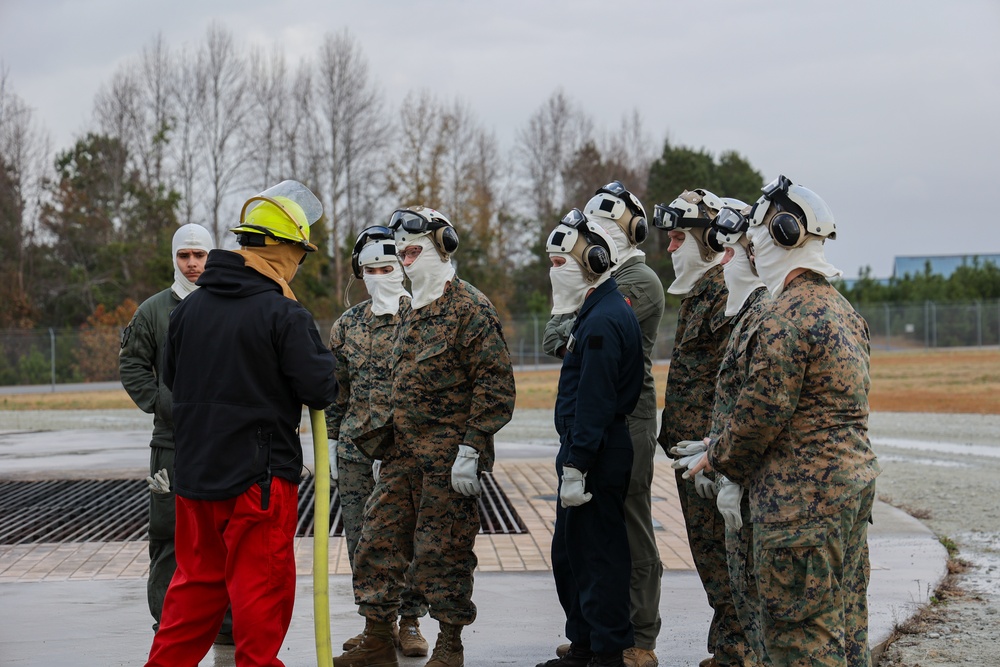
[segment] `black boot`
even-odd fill
[[[623,652],[620,651],[612,654],[594,654],[587,667],[626,667],[623,658]]]
[[[587,667],[595,654],[589,649],[574,643],[569,645],[569,649],[562,656],[542,663],[538,663],[535,667]]]

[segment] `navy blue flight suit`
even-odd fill
[[[635,409],[642,387],[644,374],[642,338],[636,317],[611,277],[584,300],[570,338],[560,374],[554,422],[560,438],[560,449],[556,459],[556,471],[561,480],[564,463],[587,473],[586,490],[594,497],[579,507],[563,508],[558,501],[552,548],[552,565],[558,596],[567,618],[566,635],[571,642],[600,654],[616,653],[633,646],[633,630],[630,620],[630,583],[631,563],[624,513],[624,502],[629,484],[634,452],[625,417]]]

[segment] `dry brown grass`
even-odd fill
[[[872,355],[870,404],[873,411],[1000,414],[1000,349],[931,350],[884,352],[877,351]],[[518,392],[517,403],[518,408],[550,408],[554,407],[558,370],[523,371],[516,374]],[[657,396],[661,409],[668,364],[656,364],[653,370],[657,385]]]
[[[870,396],[871,410],[881,411],[1000,414],[1000,349],[962,349],[953,350],[874,352],[871,365],[872,387]],[[0,395],[0,410],[126,409],[135,407],[123,389],[107,391]],[[517,407],[521,409],[550,409],[554,407],[559,370],[555,369],[516,372],[517,394]],[[657,396],[661,406],[668,364],[656,364],[653,370],[657,385]]]

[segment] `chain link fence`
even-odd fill
[[[57,384],[117,381],[117,358],[121,331],[115,328],[0,330],[0,386]],[[857,307],[869,324],[873,349],[890,350],[1000,345],[1000,300],[951,303],[926,302],[922,304],[879,304]],[[547,317],[510,319],[502,324],[513,362],[517,368],[537,368],[559,364],[558,360],[545,354],[542,343]],[[676,327],[676,309],[668,309],[662,320],[653,355],[655,360],[669,360]],[[332,321],[318,322],[321,338],[326,341]]]

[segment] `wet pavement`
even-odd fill
[[[145,597],[145,542],[98,544],[0,546],[0,666],[76,666],[143,665],[152,637]],[[563,638],[563,617],[554,590],[547,554],[554,511],[555,475],[551,464],[556,448],[550,413],[531,411],[516,414],[514,421],[499,434],[496,478],[529,528],[527,535],[479,537],[476,548],[480,561],[473,598],[479,608],[479,619],[463,633],[467,665],[531,665],[549,658]],[[109,411],[105,414],[33,415],[0,412],[0,479],[123,477],[144,476],[148,460],[148,418],[137,411]],[[946,552],[928,528],[901,511],[877,502],[869,539],[873,571],[870,588],[871,640],[875,646],[925,602],[945,571]],[[671,472],[662,453],[657,456],[654,511],[658,542],[665,567],[661,605],[663,625],[657,650],[661,665],[695,665],[706,656],[704,641],[711,614],[688,551]],[[288,666],[317,664],[313,627],[311,539],[297,540],[298,589],[294,617],[280,657]],[[364,626],[354,607],[342,538],[330,540],[330,606],[334,656],[341,652],[339,644]],[[232,647],[215,647],[200,665],[234,666]],[[424,634],[433,643],[437,624],[428,618],[423,621]],[[400,658],[400,665],[423,665],[425,658]]]

